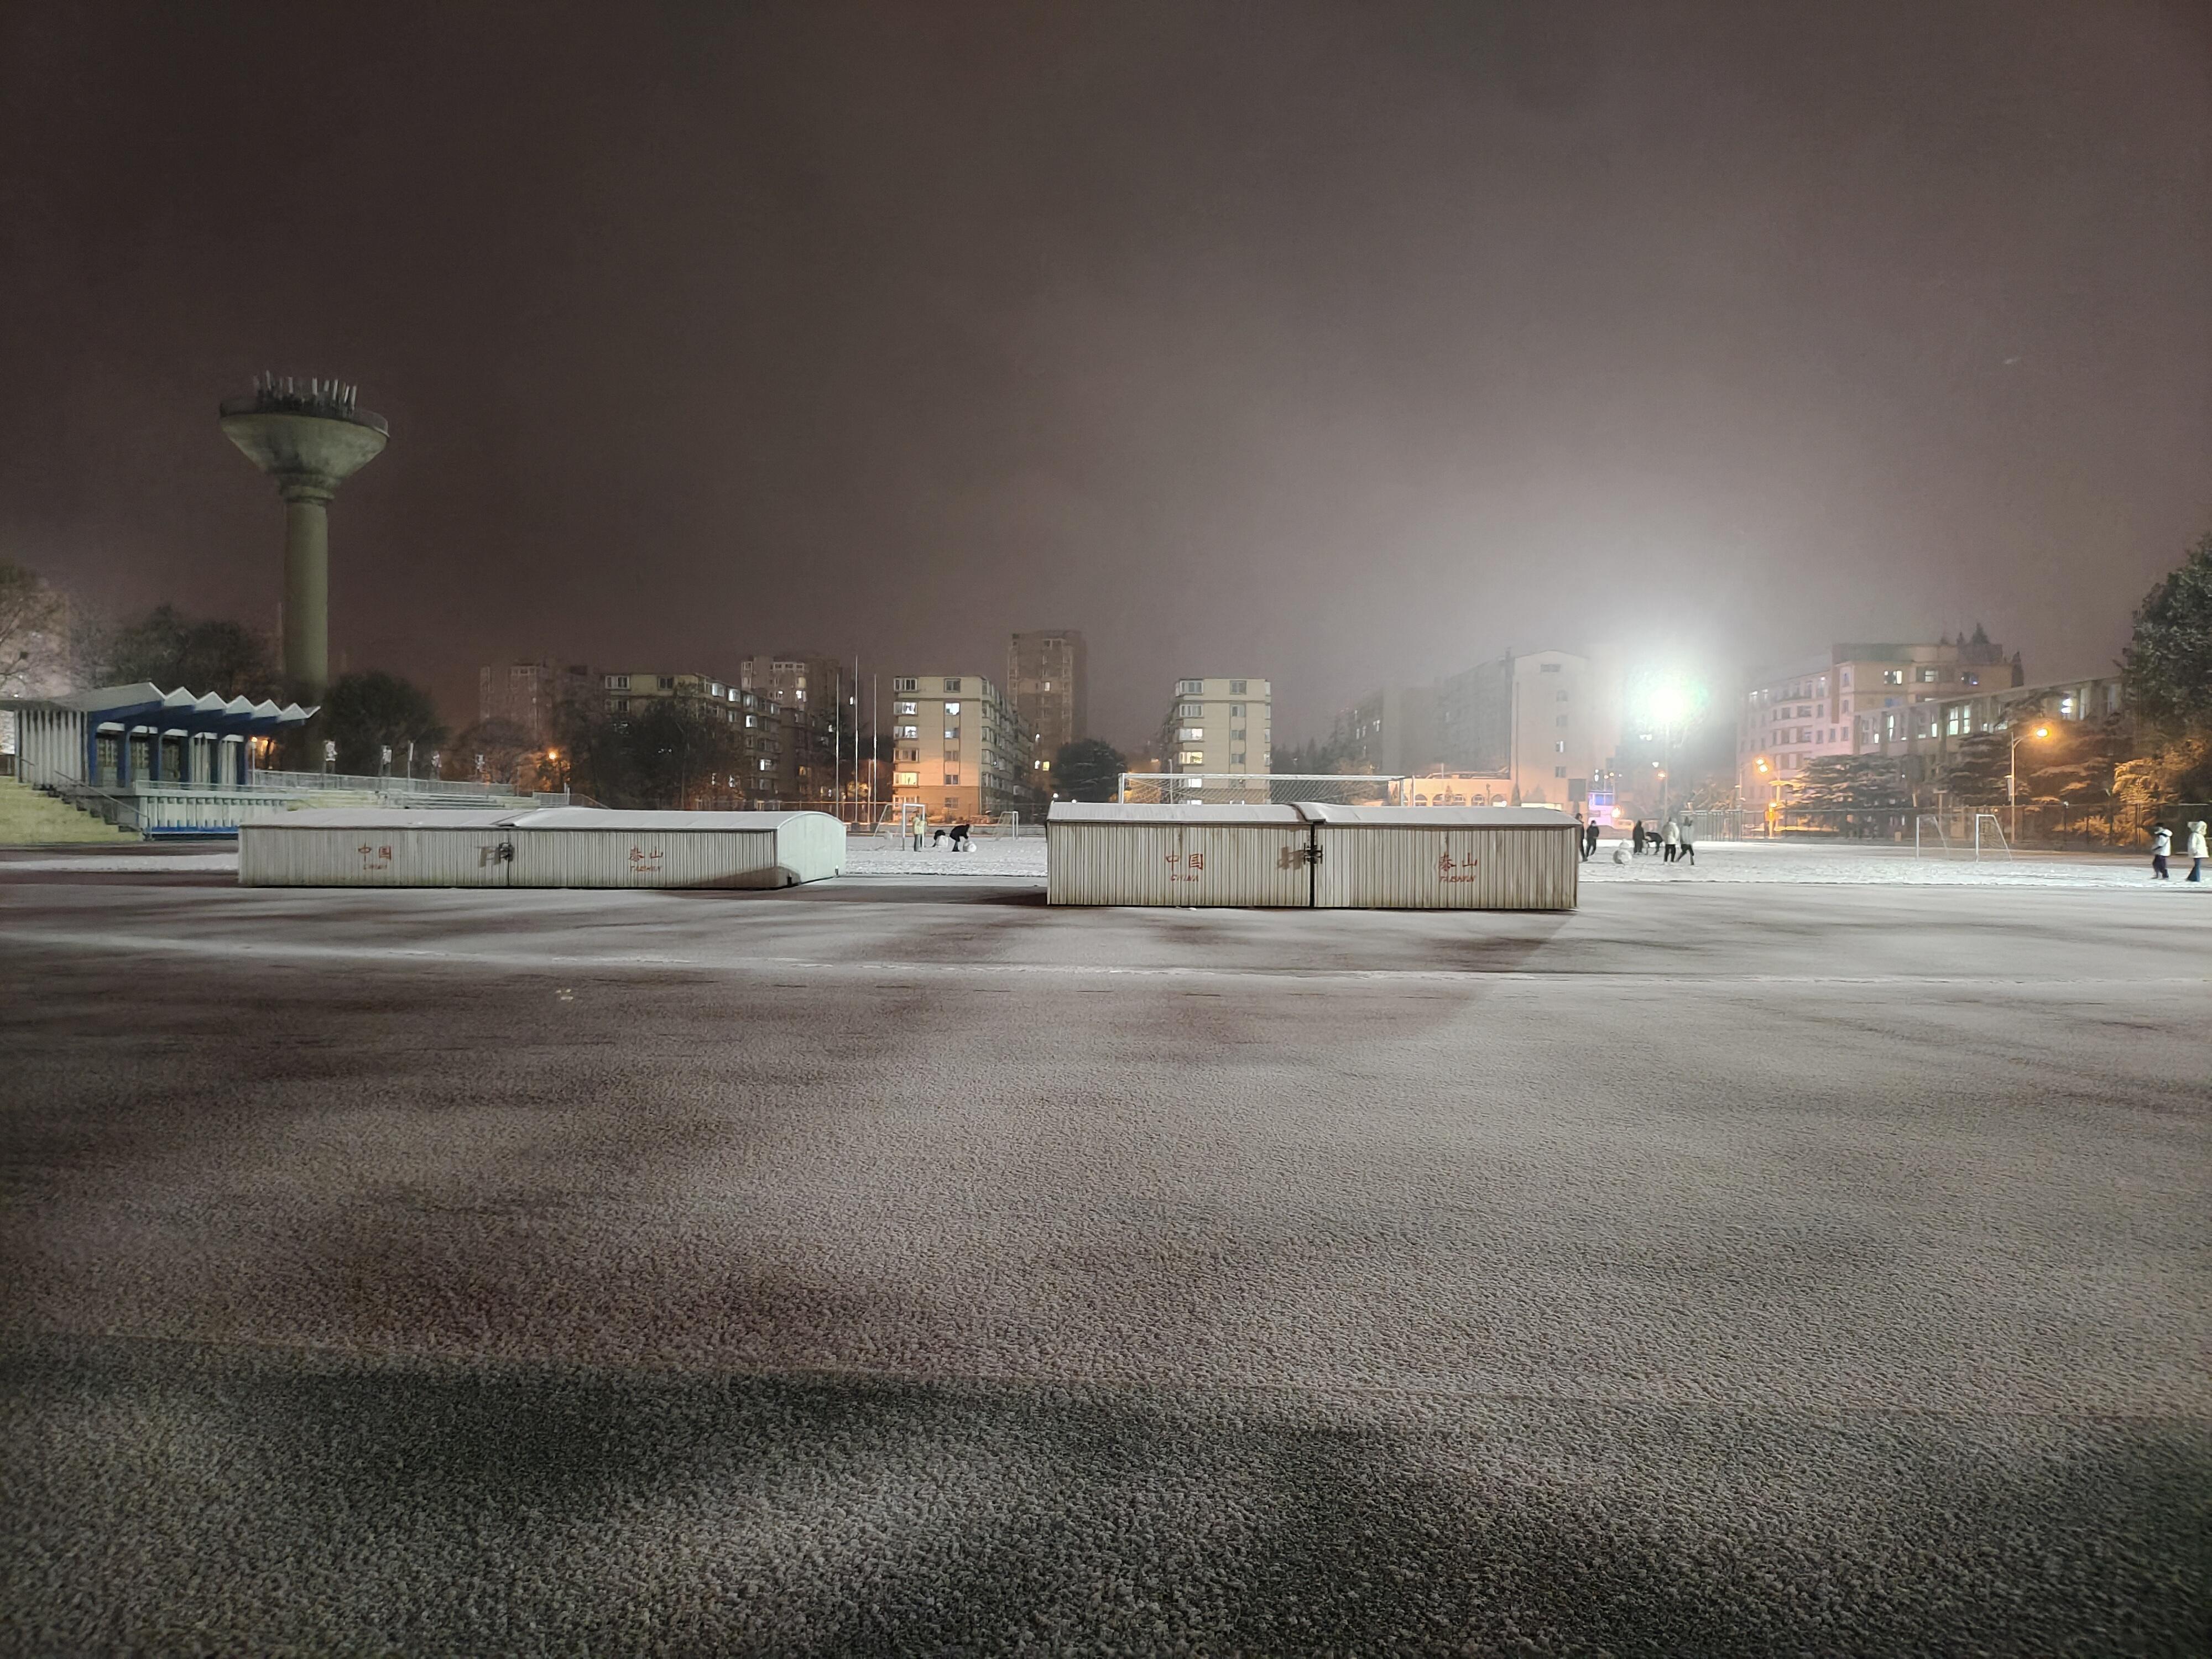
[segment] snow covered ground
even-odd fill
[[[1696,864],[1666,865],[1656,854],[1615,865],[1610,842],[1583,866],[1583,879],[1590,887],[1632,882],[2065,888],[2169,888],[2179,894],[2212,895],[2212,880],[2191,888],[2185,881],[2186,860],[2176,860],[2172,883],[2153,883],[2148,857],[2021,853],[2009,860],[1999,855],[1977,862],[1969,855],[1913,857],[1908,848],[1708,842],[1698,846]],[[951,877],[1042,881],[1046,874],[1046,843],[1042,837],[979,841],[965,854],[940,846],[914,851],[903,842],[857,836],[848,841],[848,878]],[[0,866],[12,872],[99,873],[230,872],[236,869],[235,850],[121,852],[105,849],[86,853],[47,853],[0,859]]]
[[[1046,841],[1041,836],[1007,840],[978,839],[969,852],[954,853],[948,846],[926,846],[917,853],[904,841],[857,836],[848,838],[846,872],[848,876],[915,875],[1044,878],[1046,872]]]
[[[1623,882],[1710,882],[1836,884],[2100,888],[2164,885],[2152,881],[2148,852],[2139,857],[2021,852],[2008,860],[2001,853],[1976,861],[1970,854],[1913,856],[1910,848],[1777,843],[1753,842],[1706,842],[1697,846],[1695,864],[1667,865],[1656,853],[1618,865],[1612,860],[1614,843],[1607,842],[1583,866],[1583,881],[1592,884]],[[2186,860],[2179,860],[2175,885],[2185,887]],[[2195,890],[2212,894],[2212,882]]]

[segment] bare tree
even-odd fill
[[[0,560],[0,696],[41,695],[61,686],[47,683],[65,678],[69,664],[68,608],[65,599],[33,572],[11,561]]]

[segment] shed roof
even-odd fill
[[[1049,822],[1063,823],[1200,823],[1297,826],[1305,822],[1296,807],[1285,805],[1243,804],[1091,803],[1054,800],[1050,808]]]
[[[1318,803],[1300,803],[1297,809],[1309,822],[1403,828],[1522,828],[1544,829],[1574,828],[1574,822],[1563,810],[1544,806],[1487,807],[1352,806]]]
[[[337,830],[441,829],[477,830],[494,828],[616,831],[619,833],[689,831],[769,832],[794,818],[815,817],[836,823],[830,814],[798,811],[617,811],[582,807],[479,810],[434,808],[410,809],[344,807],[280,811],[249,822],[281,828]]]
[[[507,820],[516,828],[629,831],[769,831],[797,818],[820,818],[830,823],[839,822],[829,813],[797,811],[705,811],[626,810],[569,806],[527,811]]]
[[[385,808],[338,807],[287,811],[280,808],[245,821],[246,827],[293,830],[407,830],[441,829],[479,830],[507,826],[519,816],[514,809],[483,810],[429,808],[409,810]]]

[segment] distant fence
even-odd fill
[[[2083,806],[2055,801],[2019,804],[2015,833],[2013,811],[2001,804],[1894,809],[1802,809],[1785,806],[1771,819],[1761,810],[1692,811],[1686,815],[1697,838],[1712,840],[1769,840],[1913,844],[1916,823],[1936,826],[1956,842],[1971,842],[1976,813],[1994,813],[2014,847],[2046,850],[2111,851],[2147,849],[2154,829],[2161,823],[2176,830],[2195,819],[2212,820],[2212,806],[2203,803],[2171,803],[2142,806],[2116,801]]]

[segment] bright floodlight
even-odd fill
[[[1663,729],[1682,724],[1692,711],[1694,699],[1691,689],[1680,681],[1661,681],[1651,686],[1645,696],[1645,715],[1651,723]]]

